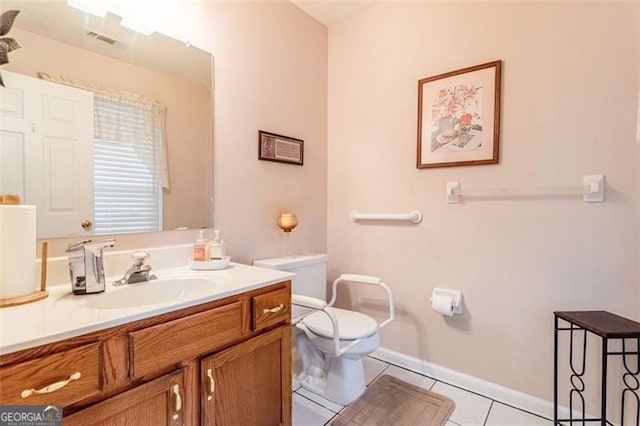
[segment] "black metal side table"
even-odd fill
[[[640,425],[640,399],[637,392],[640,387],[638,376],[640,372],[640,323],[619,316],[605,311],[555,311],[554,318],[554,425],[563,424],[560,422],[582,422],[599,422],[604,426],[614,424],[607,419],[607,362],[609,356],[621,356],[624,369],[623,376],[624,387],[621,397],[621,416],[620,425],[624,420],[625,398],[632,395],[636,400],[636,425]],[[582,377],[585,371],[587,331],[601,337],[602,343],[601,390],[601,413],[599,419],[586,419],[585,401],[582,393],[585,387]],[[572,388],[569,393],[569,401],[570,419],[558,419],[558,341],[559,331],[566,331],[570,332],[569,361],[571,372],[570,380]],[[573,345],[574,333],[582,331],[584,341],[582,349],[581,365],[573,366]],[[581,419],[573,419],[573,398],[577,394],[582,402]],[[609,342],[612,338],[621,340],[621,350],[615,351],[609,351]],[[635,350],[626,350],[626,339],[636,339]],[[636,368],[631,368],[631,364],[626,358],[636,356]],[[559,327],[559,319],[564,320],[569,326]]]

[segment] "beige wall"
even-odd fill
[[[328,208],[328,248],[331,278],[344,271],[379,275],[394,289],[398,318],[382,332],[382,346],[548,400],[552,399],[553,310],[602,309],[640,320],[638,282],[638,148],[634,140],[638,79],[638,16],[636,3],[594,2],[395,2],[377,6],[329,30]],[[498,59],[503,60],[501,153],[499,165],[416,170],[417,83],[418,79]],[[446,181],[459,181],[463,189],[538,187],[581,185],[583,174],[605,174],[607,202],[587,205],[578,198],[528,197],[499,197],[447,205],[445,198]],[[419,208],[425,220],[417,226],[353,224],[348,212],[406,212]],[[466,313],[447,320],[430,309],[429,297],[434,286],[462,290]],[[375,297],[367,293],[359,304],[376,310]]]
[[[180,15],[165,28],[166,32],[214,54],[214,200],[215,226],[220,229],[234,260],[250,263],[253,259],[283,255],[288,252],[315,251],[324,252],[326,247],[327,30],[288,1],[224,2],[193,1],[183,5]],[[258,130],[264,130],[304,140],[304,167],[258,160]],[[276,226],[277,214],[287,210],[293,211],[299,218],[299,225],[291,234],[289,248],[285,247],[285,235]]]
[[[6,65],[5,69],[36,77],[38,72],[44,72],[52,76],[59,76],[115,90],[130,92],[158,100],[167,106],[167,118],[166,129],[171,189],[163,191],[163,228],[169,230],[181,227],[199,228],[211,223],[208,204],[210,185],[205,176],[210,176],[211,158],[212,107],[211,92],[203,86],[155,72],[50,39],[16,28],[11,33],[23,47],[11,53],[10,63]]]
[[[215,227],[220,228],[234,261],[249,262],[257,258],[285,255],[285,236],[275,225],[280,211],[291,210],[299,217],[300,224],[291,235],[288,251],[326,251],[326,199],[327,29],[287,1],[259,2],[223,2],[193,1],[184,4],[180,12],[168,25],[164,32],[212,53],[214,57],[214,204]],[[304,139],[304,167],[257,160],[257,142],[259,129]],[[124,249],[194,241],[195,231],[152,234],[117,235],[117,248]],[[53,240],[53,255],[61,255],[68,239]]]

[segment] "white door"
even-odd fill
[[[25,96],[24,89],[17,87],[0,88],[0,194],[12,193],[17,194],[24,200],[26,192],[25,171],[25,160],[26,140],[30,137],[29,124],[24,117],[24,100]],[[11,77],[12,74],[2,71],[3,76]]]
[[[0,129],[2,135],[0,193],[17,192],[22,196],[24,204],[36,204],[38,238],[66,235],[76,235],[87,232],[81,225],[87,220],[93,223],[94,212],[93,143],[93,93],[86,91],[9,72],[2,71],[6,88],[0,89]]]

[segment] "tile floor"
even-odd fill
[[[446,426],[502,426],[523,425],[532,426],[543,425],[548,426],[552,425],[552,421],[509,406],[482,396],[398,367],[368,356],[365,360],[365,371],[368,385],[382,374],[388,374],[410,383],[450,397],[455,401],[456,407],[449,419]],[[303,389],[294,380],[293,393],[293,426],[318,426],[327,425],[344,407],[340,406]]]

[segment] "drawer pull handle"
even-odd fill
[[[26,398],[34,394],[45,394],[54,392],[59,389],[62,388],[72,381],[77,380],[81,378],[81,372],[75,372],[66,380],[60,381],[49,385],[37,390],[32,388],[33,389],[23,390],[20,397]]]
[[[263,311],[264,314],[269,313],[276,313],[283,309],[284,308],[284,304],[282,304],[270,309],[268,308],[264,308]]]
[[[209,380],[209,395],[207,396],[207,400],[210,401],[213,399],[213,396],[215,388],[215,382],[212,373],[212,369],[210,368],[208,369],[207,370],[207,376]]]
[[[172,390],[175,396],[175,408],[173,416],[173,420],[177,420],[179,418],[179,414],[182,408],[182,399],[180,393],[180,387],[178,384],[174,384],[172,388]]]

